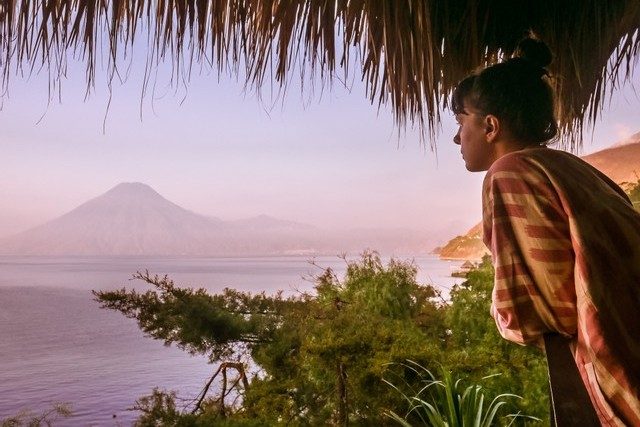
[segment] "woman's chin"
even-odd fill
[[[470,172],[479,172],[486,171],[488,168],[477,165],[471,164],[465,161],[465,165],[466,169]]]

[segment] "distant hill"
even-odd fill
[[[187,255],[195,256],[302,254],[309,255],[329,253],[334,254],[371,248],[393,253],[427,253],[429,245],[427,236],[413,230],[350,230],[332,233],[310,225],[275,218],[264,215],[235,221],[224,221],[218,218],[204,216],[185,209],[166,199],[146,184],[138,183],[122,183],[56,219],[11,237],[0,240],[0,254],[29,255]]]
[[[614,146],[583,157],[584,160],[603,172],[618,184],[629,182],[636,182],[640,177],[640,131],[629,138]]]
[[[433,251],[438,254],[440,259],[465,260],[479,260],[484,255],[489,253],[482,239],[482,224],[480,223],[473,227],[465,234],[451,239],[447,244]]]
[[[266,217],[233,222],[226,222],[216,218],[204,216],[185,209],[164,198],[149,186],[141,183],[122,183],[103,194],[85,203],[64,215],[42,225],[4,240],[0,241],[0,253],[32,255],[169,255],[223,254],[265,249],[263,244],[249,242],[244,235],[259,228],[261,233],[269,233],[276,229],[313,229],[313,227]]]
[[[611,147],[583,157],[583,159],[604,173],[620,185],[627,183],[637,182],[640,178],[640,131],[631,137]],[[489,253],[482,241],[482,224],[480,223],[470,229],[466,234],[453,238],[442,247],[436,248],[433,252],[438,254],[441,259],[455,259],[478,260],[484,255]]]

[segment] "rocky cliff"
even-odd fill
[[[466,234],[457,236],[449,241],[446,245],[435,250],[434,252],[438,254],[441,259],[461,259],[478,261],[484,255],[489,253],[482,240],[482,224],[480,223],[470,229]]]

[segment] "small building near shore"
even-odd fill
[[[475,267],[475,264],[468,260],[467,260],[460,266],[458,270],[453,271],[451,275],[453,277],[457,277],[466,278],[467,274]]]

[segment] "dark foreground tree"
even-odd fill
[[[475,379],[494,373],[502,374],[486,381],[487,397],[509,391],[524,396],[523,400],[505,408],[505,414],[522,410],[531,415],[547,417],[545,364],[540,354],[505,343],[497,334],[488,313],[492,273],[487,261],[471,273],[466,283],[452,290],[450,303],[446,303],[433,286],[417,284],[415,264],[391,260],[385,267],[376,253],[367,252],[356,262],[347,261],[347,273],[341,281],[329,268],[316,278],[315,293],[292,297],[253,295],[228,289],[213,296],[202,290],[177,288],[168,278],[151,277],[148,273],[135,275],[156,288],[143,293],[134,291],[94,292],[103,307],[117,310],[136,320],[145,334],[193,353],[206,354],[213,364],[249,359],[247,366],[256,370],[246,385],[242,387],[239,374],[223,383],[193,410],[177,411],[171,394],[156,392],[139,403],[141,425],[152,425],[170,416],[172,424],[201,425],[224,422],[228,425],[277,424],[300,425],[383,425],[395,422],[384,413],[403,413],[405,406],[402,395],[383,380],[388,380],[407,392],[420,387],[422,379],[405,362],[410,360],[434,372],[449,370],[456,377]],[[420,423],[409,414],[408,422]]]

